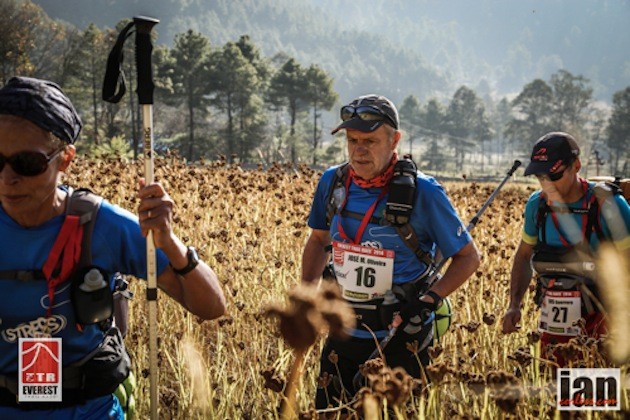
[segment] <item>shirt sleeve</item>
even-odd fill
[[[472,241],[472,237],[467,231],[465,226],[460,218],[442,186],[432,178],[428,177],[418,177],[418,216],[412,224],[417,232],[425,232],[429,239],[435,243],[440,250],[444,258],[449,258],[458,252],[466,245]]]
[[[308,226],[313,229],[324,230],[329,230],[326,221],[326,214],[327,200],[334,177],[337,167],[332,167],[324,172],[319,181],[314,195],[308,220]]]
[[[118,272],[145,279],[147,278],[146,238],[142,236],[137,216],[126,210],[103,201],[97,217],[97,222],[94,229],[93,238],[93,246],[94,264],[112,272]],[[168,266],[168,258],[159,248],[156,252],[157,273],[158,277]]]
[[[540,196],[541,191],[535,191],[529,198],[526,204],[524,212],[524,217],[522,236],[522,241],[534,247],[538,243],[539,229],[537,223],[537,213],[539,208]]]

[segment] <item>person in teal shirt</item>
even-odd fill
[[[510,302],[503,319],[502,329],[505,334],[520,330],[521,305],[533,275],[532,264],[537,275],[539,288],[538,301],[542,308],[539,329],[542,333],[541,347],[543,358],[553,354],[546,351],[549,344],[564,343],[579,334],[598,337],[606,331],[604,317],[600,310],[598,289],[596,282],[596,254],[602,241],[611,242],[626,259],[630,258],[630,208],[625,198],[608,186],[587,181],[578,174],[581,168],[580,150],[574,137],[565,132],[552,132],[543,136],[535,143],[525,175],[536,175],[542,189],[531,195],[525,207],[522,239],[515,256],[511,273]],[[552,356],[561,367],[566,361],[556,353]],[[585,320],[583,331],[577,322],[581,318]]]

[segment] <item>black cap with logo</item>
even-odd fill
[[[530,162],[525,170],[524,175],[539,174],[547,174],[557,172],[560,167],[568,165],[574,161],[580,155],[580,150],[574,138],[570,134],[563,132],[550,132],[541,137],[535,144],[532,153]]]

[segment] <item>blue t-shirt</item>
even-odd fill
[[[410,222],[418,238],[421,249],[434,256],[438,247],[446,259],[455,254],[472,240],[441,185],[434,178],[418,173],[416,195]],[[393,283],[402,284],[417,279],[426,269],[425,264],[420,261],[400,237],[395,227],[369,223],[359,243],[363,246],[394,251]],[[326,223],[326,204],[337,167],[332,167],[325,171],[320,180],[315,193],[308,222],[311,229],[329,230],[333,241],[345,242],[338,231],[338,219],[349,239],[354,237],[362,221],[351,217],[345,217],[335,213],[329,229]],[[350,182],[348,200],[345,209],[349,211],[364,214],[380,195],[381,188],[362,188]],[[373,215],[378,218],[382,218],[389,195],[385,194],[378,204]],[[354,330],[352,336],[368,338],[372,336],[366,331]],[[381,331],[376,336],[382,336],[387,332]]]
[[[615,195],[601,203],[601,208],[599,220],[605,238],[612,240],[618,250],[630,249],[630,207],[622,195]],[[546,217],[544,223],[546,244],[559,248],[564,246],[560,236],[559,227],[563,238],[571,244],[575,245],[581,242],[584,237],[583,232],[586,217],[582,214],[569,212],[564,213],[556,212],[558,227],[554,224],[552,217]],[[539,209],[542,191],[535,191],[529,198],[525,207],[523,233],[522,241],[533,246],[537,244],[541,237],[541,232],[537,224],[537,217]],[[589,244],[592,250],[596,251],[600,243],[596,233],[592,231]],[[583,198],[565,205],[570,208],[577,209],[584,208]],[[589,190],[587,194],[587,201],[591,197],[593,184],[589,182]],[[562,205],[554,202],[553,206]]]
[[[46,280],[27,281],[0,279],[0,374],[17,377],[18,363],[18,338],[23,337],[34,337],[44,334],[62,339],[62,359],[64,367],[81,359],[97,347],[103,340],[103,333],[97,325],[86,325],[82,332],[77,330],[75,317],[70,299],[70,282],[66,281],[56,287],[51,317],[45,317],[49,304]],[[118,272],[146,279],[146,242],[140,231],[137,217],[125,210],[103,201],[96,218],[92,239],[92,263],[112,274],[109,287],[114,288],[113,273]],[[0,208],[0,270],[38,270],[43,267],[64,220],[64,215],[58,216],[37,227],[25,228],[16,223]],[[103,398],[109,401],[109,411],[117,400],[108,396],[87,402],[103,413]],[[169,259],[158,249],[157,256],[158,274],[166,268]],[[62,418],[72,418],[74,408],[54,410]],[[0,418],[4,418],[5,407],[0,407]],[[83,406],[81,418],[90,411]]]

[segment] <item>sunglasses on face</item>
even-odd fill
[[[51,154],[47,154],[31,151],[26,151],[20,152],[8,157],[0,154],[0,173],[4,168],[7,163],[17,175],[28,177],[40,175],[46,171],[50,162],[64,149],[60,148],[55,150]]]
[[[562,170],[558,172],[552,173],[542,174],[537,174],[535,175],[539,181],[550,181],[554,182],[559,180],[563,177],[565,172],[570,166],[570,164],[567,166]]]
[[[395,122],[388,115],[384,113],[376,107],[368,106],[360,106],[356,107],[351,105],[346,105],[341,108],[340,114],[342,121],[346,121],[356,117],[366,121],[381,121],[385,120],[388,124],[395,128],[396,126]]]

